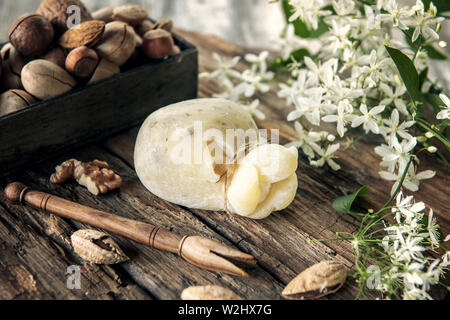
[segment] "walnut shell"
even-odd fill
[[[346,281],[347,269],[343,264],[335,261],[323,261],[308,268],[301,273],[290,282],[283,291],[282,294],[286,299],[316,299],[335,292],[339,290]]]
[[[83,23],[65,32],[60,38],[59,43],[62,47],[68,49],[72,49],[83,46],[94,46],[101,38],[105,30],[105,22],[97,20],[92,20]]]
[[[65,70],[53,63],[42,59],[30,61],[24,68],[21,73],[23,86],[27,92],[38,98],[43,100],[51,98],[67,92],[73,89],[77,83],[73,77]]]
[[[206,286],[195,286],[184,289],[181,295],[181,300],[243,300],[243,298],[239,296],[229,289],[220,286],[212,285],[208,285]]]
[[[80,257],[87,261],[97,264],[115,264],[127,261],[129,258],[108,234],[95,230],[90,230],[86,229],[84,230],[80,230],[72,234],[71,239],[74,250]]]
[[[25,91],[16,89],[12,89],[7,91],[0,95],[0,116],[20,110],[26,107],[35,103],[36,99]]]
[[[119,73],[120,73],[120,67],[105,59],[101,59],[93,75],[88,84],[92,84],[111,77]]]
[[[123,22],[115,21],[106,24],[105,31],[100,41],[96,47],[96,49],[100,56],[110,61],[119,66],[122,66],[132,55],[136,47],[136,42],[135,33],[132,27]]]
[[[81,23],[93,19],[90,13],[82,2],[78,0],[43,0],[37,9],[37,13],[47,18],[53,25],[57,34],[61,34],[68,30],[67,22],[70,15],[67,11],[68,7],[75,5],[80,8],[81,17]]]
[[[121,21],[126,23],[132,26],[136,26],[142,23],[146,19],[147,19],[149,15],[148,11],[137,5],[129,4],[131,5],[126,5],[114,8],[113,12],[112,19],[116,21]]]
[[[19,53],[23,55],[32,57],[41,55],[47,50],[54,38],[54,29],[50,22],[44,17],[37,14],[26,14],[21,16],[14,22],[9,31],[9,40]]]

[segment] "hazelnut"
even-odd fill
[[[112,16],[113,16],[114,7],[106,7],[96,11],[93,13],[92,14],[93,19],[96,20],[104,21],[106,23],[112,22],[113,20]]]
[[[155,25],[149,20],[144,20],[142,23],[135,27],[135,30],[138,35],[142,37],[149,31],[155,29]]]
[[[63,68],[65,68],[65,65],[66,57],[63,50],[60,48],[54,48],[52,49],[44,55],[43,54],[42,59],[49,61]]]
[[[19,17],[12,25],[9,34],[10,41],[17,51],[23,55],[32,57],[41,55],[45,52],[53,40],[54,36],[54,30],[50,22],[45,18],[37,14],[26,14]]]
[[[96,83],[97,82],[111,77],[119,73],[120,73],[120,67],[116,65],[109,61],[105,59],[101,59],[93,75],[88,84]]]
[[[55,64],[46,60],[38,59],[30,62],[26,65],[24,67],[21,74],[22,82],[25,90],[34,96],[42,100],[51,98],[67,92],[73,89],[77,84],[75,80],[67,71]]]
[[[142,23],[146,19],[147,19],[149,15],[147,11],[141,7],[137,5],[129,4],[131,5],[125,5],[118,7],[114,8],[113,12],[112,19],[116,21],[121,21],[126,23],[132,26],[136,26]]]
[[[90,12],[86,8],[81,1],[77,0],[43,0],[37,9],[37,13],[43,16],[49,20],[53,25],[57,34],[61,34],[68,30],[68,26],[67,23],[71,14],[70,10],[68,11],[69,7],[74,5],[80,8],[80,13],[81,23],[92,19]]]
[[[12,89],[0,95],[0,116],[17,111],[35,103],[36,99],[27,92],[22,90]]]
[[[106,24],[104,33],[95,49],[101,57],[110,61],[119,66],[123,65],[131,56],[135,50],[136,46],[136,40],[135,33],[132,27],[123,22],[116,21]]]
[[[85,46],[81,46],[71,51],[67,57],[65,64],[66,70],[80,78],[86,78],[90,76],[95,70],[99,60],[97,53],[93,50]]]
[[[173,21],[169,19],[165,18],[160,20],[155,24],[154,29],[161,29],[165,30],[169,32],[172,32],[173,30]]]
[[[170,33],[162,29],[158,29],[149,31],[144,35],[143,39],[143,43],[142,47],[145,54],[150,58],[157,59],[161,59],[171,55],[174,45],[174,41]]]

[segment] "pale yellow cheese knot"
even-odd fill
[[[270,144],[266,144],[252,150],[242,161],[238,166],[231,179],[231,182],[227,191],[227,198],[231,211],[239,215],[246,216],[255,219],[261,219],[267,217],[270,213],[286,208],[294,199],[298,185],[296,172],[298,165],[298,152],[296,148],[286,148],[280,145]]]
[[[238,167],[233,176],[233,180],[228,191],[228,200],[235,211],[241,215],[246,216],[254,212],[260,200],[261,190],[259,182],[259,174],[257,169],[251,165],[243,164]]]

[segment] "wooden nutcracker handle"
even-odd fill
[[[162,250],[178,253],[179,247],[182,237],[164,230],[158,227],[145,223],[136,221],[108,213],[75,203],[47,193],[31,190],[25,185],[16,182],[7,186],[5,190],[5,194],[8,199],[16,202],[25,203],[41,210],[78,221],[128,238],[140,243]]]
[[[216,241],[200,236],[181,236],[164,230],[158,227],[118,216],[75,203],[46,193],[32,190],[21,183],[15,182],[8,185],[5,189],[5,195],[8,200],[21,203],[25,203],[41,210],[78,221],[126,237],[135,241],[158,249],[175,253],[193,265],[206,269],[218,272],[224,272],[236,275],[248,277],[248,273],[235,263],[256,264],[256,260],[250,255],[224,245]]]

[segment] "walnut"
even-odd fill
[[[121,177],[119,176],[111,170],[108,163],[97,160],[90,162],[84,163],[75,159],[71,159],[66,161],[60,165],[56,167],[56,172],[52,175],[50,179],[52,183],[63,183],[73,178],[81,185],[86,187],[94,195],[109,193],[107,192],[120,188],[122,181]]]

